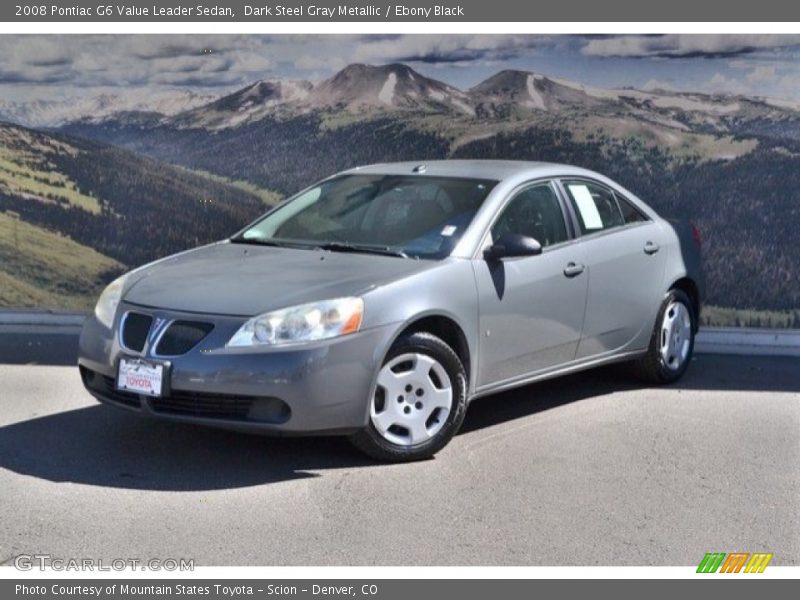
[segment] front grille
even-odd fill
[[[235,420],[245,420],[256,398],[230,395],[210,394],[204,393],[173,390],[169,396],[148,399],[153,412],[198,417]]]
[[[159,341],[156,350],[156,354],[162,356],[174,356],[184,354],[193,348],[210,333],[214,326],[210,323],[187,321],[175,321],[166,330]]]
[[[141,405],[139,397],[137,394],[116,389],[114,378],[108,377],[88,369],[84,367],[80,367],[81,376],[85,386],[90,390],[105,398],[124,405],[139,409]]]
[[[142,352],[144,348],[151,325],[153,320],[152,316],[134,312],[129,312],[125,315],[122,327],[122,344],[127,348],[136,352]]]

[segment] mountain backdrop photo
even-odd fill
[[[666,217],[692,220],[702,232],[707,288],[705,324],[800,329],[800,36],[774,35],[544,36],[451,35],[297,36],[230,35],[26,36],[0,36],[0,307],[89,311],[103,286],[124,271],[169,254],[229,236],[287,196],[336,171],[378,161],[489,158],[562,162],[597,170],[618,181]]]

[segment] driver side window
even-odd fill
[[[536,239],[543,248],[567,240],[567,232],[564,217],[556,194],[550,185],[546,183],[541,183],[532,186],[521,191],[507,204],[502,213],[491,229],[492,240],[496,241],[502,235],[511,233],[524,235]]]

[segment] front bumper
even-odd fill
[[[226,348],[225,344],[244,322],[244,318],[190,314],[139,307],[124,303],[118,309],[113,330],[108,330],[93,317],[88,317],[80,336],[78,361],[84,385],[98,400],[153,417],[247,431],[293,434],[310,433],[348,433],[367,426],[368,403],[380,363],[395,334],[394,326],[370,329],[336,339],[284,348]],[[157,320],[200,319],[213,323],[214,329],[191,350],[178,356],[160,357],[146,346],[140,353],[123,348],[119,333],[120,319],[130,310],[151,315]],[[119,359],[137,357],[168,364],[165,397],[155,398],[115,390],[116,370]]]

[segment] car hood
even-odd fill
[[[219,243],[176,255],[147,266],[136,273],[138,277],[124,293],[124,301],[144,306],[182,311],[242,316],[253,316],[272,310],[303,303],[339,297],[360,295],[375,287],[432,267],[436,262],[375,255],[331,252],[227,243]]]

